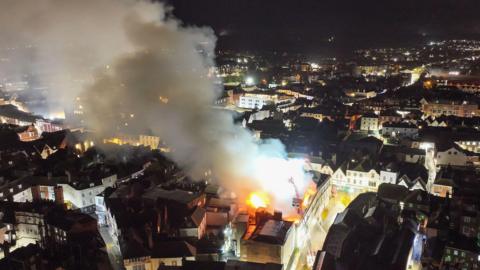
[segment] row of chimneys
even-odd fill
[[[54,194],[55,202],[60,205],[64,205],[64,201],[63,188],[62,186],[55,186],[54,189]],[[32,194],[32,198],[35,202],[35,200],[40,200],[42,199],[41,195],[40,186],[36,185],[38,186],[32,186],[31,188]]]

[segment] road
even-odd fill
[[[113,243],[113,241],[108,231],[108,227],[99,227],[99,231],[104,241],[106,246],[106,250],[108,254],[109,260],[113,269],[116,270],[126,270],[123,266],[123,261],[119,247]]]
[[[296,253],[294,261],[291,268],[293,270],[300,270],[311,269],[315,256],[317,251],[322,249],[328,230],[333,223],[337,214],[343,211],[345,208],[344,204],[341,201],[341,196],[337,195],[335,198],[331,198],[324,211],[321,211],[318,217],[311,217],[315,220],[310,221],[311,226],[309,232],[307,232],[308,238],[305,247],[301,249]],[[322,213],[326,213],[326,216],[322,217]]]

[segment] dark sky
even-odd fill
[[[283,0],[167,0],[174,8],[174,14],[187,24],[212,26],[219,37],[219,47],[241,49],[304,51],[309,52],[335,48],[353,48],[371,46],[398,46],[419,43],[417,42],[447,38],[478,38],[480,34],[480,0],[293,0],[289,1]],[[326,42],[329,36],[334,36],[336,40],[332,43]]]

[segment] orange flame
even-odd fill
[[[316,192],[316,188],[313,186],[311,186],[305,191],[302,203],[302,208],[305,209],[308,207],[312,200]]]
[[[262,207],[260,208],[265,208],[267,207],[269,203],[269,199],[267,195],[265,193],[259,192],[251,192],[247,199],[247,205],[248,205],[256,209]]]

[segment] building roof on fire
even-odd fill
[[[257,226],[251,237],[248,239],[250,240],[268,243],[278,245],[283,245],[285,242],[289,231],[293,223],[288,221],[270,219],[261,225]]]

